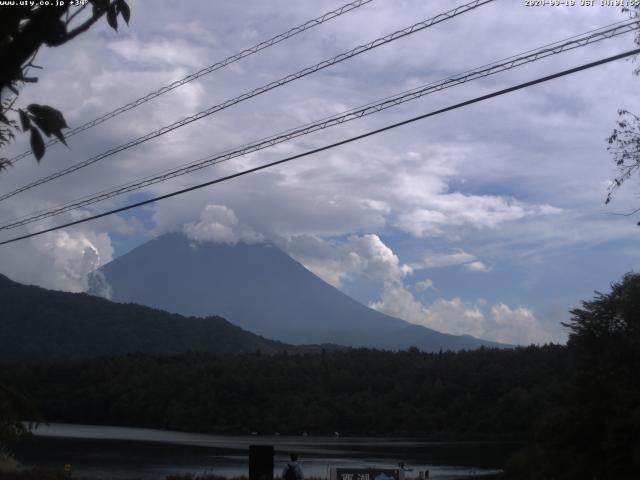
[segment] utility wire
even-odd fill
[[[106,190],[51,208],[33,212],[0,225],[0,230],[8,230],[99,202],[186,174],[282,143],[282,142],[367,116],[438,91],[501,72],[554,55],[639,29],[636,21],[625,21],[590,31],[572,38],[568,41],[561,41],[505,59],[420,87],[329,117],[229,150],[206,157],[179,167],[174,168]]]
[[[427,118],[506,94],[601,65],[640,53],[639,48],[576,67],[497,91],[418,116],[331,144],[259,166],[163,195],[81,219],[0,242],[0,246],[83,223],[110,215],[128,210],[203,188],[275,166],[369,137],[390,130]]]
[[[146,95],[84,124],[64,132],[66,139],[91,128],[162,95],[199,78],[223,68],[244,58],[259,52],[312,28],[342,15],[373,1],[374,0],[356,0],[337,9],[333,10],[264,41],[187,76],[162,87]],[[11,164],[31,155],[33,151],[29,150],[8,160]],[[50,146],[60,141],[53,137],[44,144]]]
[[[40,179],[0,196],[0,202],[20,193],[68,174],[95,163],[105,158],[167,133],[256,96],[346,60],[363,53],[394,41],[460,15],[495,0],[475,0],[471,2],[428,19],[417,23],[411,26],[365,44],[287,76],[217,105],[211,107],[207,109],[169,125],[161,128],[122,145],[110,149],[100,154]]]

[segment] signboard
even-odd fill
[[[338,468],[340,467],[331,469],[331,480],[404,480],[404,471],[397,469],[362,468]]]

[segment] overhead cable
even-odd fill
[[[638,23],[626,21],[587,32],[573,37],[567,41],[561,41],[471,70],[402,93],[329,117],[220,153],[131,182],[53,207],[28,214],[0,225],[0,230],[7,230],[15,228],[86,206],[137,190],[220,163],[279,144],[292,139],[373,114],[438,91],[534,62],[544,58],[637,30]]]
[[[373,1],[374,0],[357,0],[346,4],[339,8],[326,13],[291,29],[259,43],[227,58],[162,87],[148,94],[107,113],[97,118],[64,132],[66,139],[107,121],[121,114],[186,84],[204,76],[228,66],[244,58],[259,52],[312,28],[338,17]],[[8,160],[13,163],[31,155],[33,151],[29,150]],[[60,141],[53,137],[44,144],[50,146]]]
[[[328,145],[265,164],[226,176],[146,200],[81,219],[9,239],[4,241],[0,241],[0,245],[8,244],[90,221],[110,215],[153,203],[216,184],[298,159],[356,141],[430,117],[487,100],[499,96],[572,74],[607,63],[639,54],[639,48],[559,72],[478,97],[396,123]]]
[[[0,195],[0,202],[23,192],[91,165],[103,159],[165,134],[249,99],[351,58],[358,55],[384,45],[465,13],[496,0],[475,0],[468,3],[383,37],[377,39],[346,52],[289,75],[202,111],[142,136],[136,139],[108,150],[74,165],[30,183],[10,192]]]

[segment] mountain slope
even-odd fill
[[[216,353],[250,353],[259,349],[267,354],[296,348],[260,337],[244,330],[219,317],[189,318],[138,305],[114,303],[91,295],[60,292],[19,284],[0,274],[0,303],[2,310],[0,317],[0,361],[39,361],[64,360],[133,353],[178,353],[192,351]]]
[[[185,315],[220,315],[237,325],[264,336],[291,343],[334,343],[344,345],[397,349],[413,345],[428,351],[443,349],[457,350],[499,345],[466,336],[447,335],[388,316],[364,306],[323,281],[276,247],[269,245],[194,243],[182,234],[167,234],[152,240],[104,266],[92,276],[89,293],[107,294],[116,302],[134,302]]]

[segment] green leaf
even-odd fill
[[[45,146],[44,142],[40,133],[36,128],[31,128],[31,136],[30,140],[31,146],[33,153],[37,160],[39,162],[44,155],[45,151]]]
[[[24,132],[28,131],[31,127],[31,125],[28,114],[27,114],[24,110],[20,109],[18,110],[22,128],[23,132]]]
[[[107,21],[110,26],[115,30],[117,31],[118,28],[117,23],[117,13],[116,9],[115,4],[109,6],[106,13],[107,17]]]
[[[126,23],[129,24],[130,14],[130,8],[126,2],[125,0],[117,0],[116,3],[117,8],[119,12],[122,16]]]

